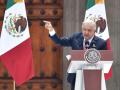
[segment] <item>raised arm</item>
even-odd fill
[[[71,46],[71,37],[67,38],[69,37],[64,37],[60,38],[57,36],[55,31],[50,21],[43,21],[45,24],[45,28],[49,31],[49,35],[52,40],[57,44],[61,45],[62,46]]]

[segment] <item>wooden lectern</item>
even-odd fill
[[[68,68],[68,73],[76,73],[76,79],[75,86],[75,90],[107,90],[106,87],[104,75],[104,73],[108,73],[112,65],[113,61],[113,55],[111,50],[99,50],[99,52],[101,56],[100,61],[96,62],[98,63],[92,64],[91,64],[86,61],[85,62],[84,55],[86,51],[84,50],[72,50],[71,53],[71,59],[70,64]]]

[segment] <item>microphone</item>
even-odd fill
[[[85,48],[88,49],[89,47],[89,41],[85,41]]]

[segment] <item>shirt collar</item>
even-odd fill
[[[93,35],[88,41],[90,43],[91,43],[94,37]],[[85,39],[84,37],[84,41],[85,43]]]

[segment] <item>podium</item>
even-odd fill
[[[107,90],[106,87],[104,75],[104,73],[108,73],[112,65],[113,61],[113,55],[111,50],[96,50],[98,53],[95,54],[93,48],[92,54],[90,51],[91,55],[87,53],[87,54],[85,53],[88,51],[84,50],[71,50],[70,55],[71,55],[71,59],[68,69],[68,71],[66,72],[71,73],[76,73],[75,90]],[[99,59],[98,61],[96,60],[95,59],[97,59],[97,57],[93,55],[98,55],[96,54],[101,54],[99,55]],[[86,59],[91,59],[91,60],[90,62],[89,60],[87,61]],[[85,54],[87,55],[89,56],[86,58]],[[94,60],[93,61],[92,60],[93,58]],[[91,63],[92,61],[93,63]]]

